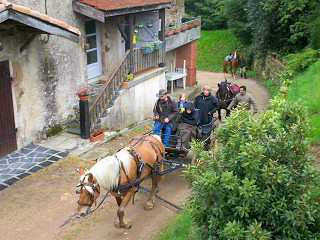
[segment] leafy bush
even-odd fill
[[[295,54],[289,54],[286,58],[288,65],[287,70],[291,71],[295,73],[299,73],[305,70],[312,64],[318,61],[320,57],[320,50],[316,50],[309,48],[307,48],[302,51],[302,52]]]
[[[310,165],[311,160],[308,154],[308,143],[306,138],[309,128],[306,110],[298,103],[290,103],[279,96],[270,101],[270,109],[262,114],[258,119],[254,119],[251,114],[240,107],[233,111],[231,115],[217,130],[217,142],[215,158],[211,158],[209,154],[202,154],[200,158],[201,164],[196,167],[189,167],[187,174],[187,178],[192,187],[191,206],[191,214],[199,228],[199,232],[204,239],[316,239],[320,237],[319,228],[316,222],[319,218],[319,206],[310,193],[310,188],[318,184],[317,179],[318,174]]]

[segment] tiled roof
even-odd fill
[[[11,9],[24,14],[34,17],[41,20],[52,24],[67,30],[78,35],[81,35],[81,33],[78,29],[71,26],[62,21],[56,19],[48,16],[39,12],[19,5],[13,4],[4,0],[0,0],[0,12],[7,10],[7,9]]]
[[[130,8],[147,6],[154,5],[158,5],[170,3],[173,1],[171,0],[77,0],[77,1],[88,5],[96,8],[100,10],[107,10],[105,11],[112,10],[116,10]]]

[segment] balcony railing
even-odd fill
[[[162,49],[158,49],[153,51],[153,52],[146,54],[143,53],[141,49],[142,48],[138,48],[133,50],[133,73],[136,73],[147,69],[152,67],[156,67],[161,63],[163,62],[163,53]]]

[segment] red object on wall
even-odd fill
[[[186,86],[192,86],[196,84],[196,40],[195,40],[191,42],[176,49],[176,67],[179,68],[183,68],[183,61],[186,60],[187,67],[187,79]]]

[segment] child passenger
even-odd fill
[[[187,106],[185,106],[187,102],[187,98],[185,93],[181,93],[183,94],[180,94],[178,105],[179,112],[182,113],[185,111],[185,107]]]

